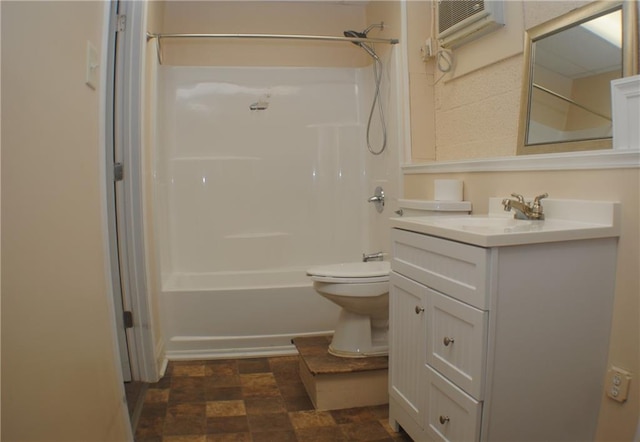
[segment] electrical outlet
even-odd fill
[[[428,60],[434,56],[433,47],[433,43],[431,38],[427,38],[424,45],[420,48],[421,50],[422,58],[423,62]]]
[[[629,387],[631,379],[631,373],[616,367],[612,366],[607,373],[605,388],[606,395],[610,398],[619,402],[626,402],[628,395]]]

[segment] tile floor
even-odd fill
[[[149,385],[135,434],[136,442],[158,441],[167,442],[287,442],[338,442],[342,441],[385,442],[412,441],[405,433],[394,433],[388,423],[388,406],[379,406],[327,411],[315,411],[299,377],[297,356],[205,361],[187,361],[171,362],[164,377],[157,383]]]

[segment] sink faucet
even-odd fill
[[[366,256],[363,252],[362,258],[363,262],[366,262],[374,260],[378,260],[382,261],[383,259],[384,253],[382,252],[375,252],[377,253],[366,254]]]
[[[540,202],[541,199],[548,197],[547,192],[534,198],[533,202],[526,203],[522,195],[512,193],[511,196],[517,199],[516,200],[510,199],[503,199],[502,203],[505,211],[510,211],[512,208],[515,212],[514,219],[533,220],[544,220],[544,213],[542,204]]]

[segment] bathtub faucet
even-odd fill
[[[375,252],[377,253],[365,254],[363,252],[362,258],[363,262],[366,262],[374,260],[378,260],[382,261],[383,259],[384,253],[382,252]]]

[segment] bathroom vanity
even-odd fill
[[[618,203],[548,200],[545,204],[547,221],[529,221],[497,216],[496,201],[492,200],[490,216],[392,218],[392,271],[390,281],[390,424],[395,428],[401,425],[415,441],[436,440],[462,441],[593,440],[604,386],[615,280],[615,267],[620,208]]]

